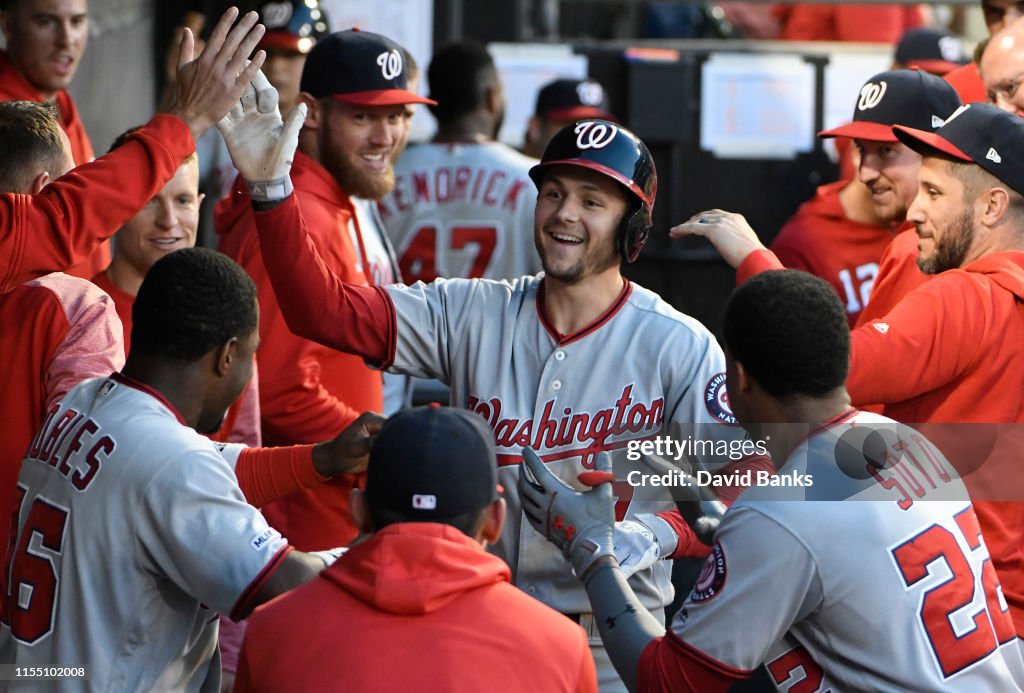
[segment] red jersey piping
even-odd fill
[[[110,378],[126,386],[152,396],[172,413],[182,425],[191,427],[184,419],[174,405],[169,402],[160,392],[137,380],[136,380],[119,372],[111,374]]]
[[[622,307],[631,294],[633,286],[631,282],[623,278],[624,285],[622,291],[605,312],[598,317],[593,323],[570,335],[563,335],[559,333],[546,317],[544,309],[544,294],[545,280],[542,279],[538,288],[536,303],[538,316],[544,328],[555,341],[557,346],[563,346],[579,340],[599,329],[614,317],[614,316]]]

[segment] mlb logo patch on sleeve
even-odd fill
[[[274,539],[280,536],[279,532],[272,528],[268,528],[254,536],[250,541],[251,548],[255,551],[259,551]]]

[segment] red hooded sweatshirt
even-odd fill
[[[450,693],[489,691],[597,691],[596,672],[584,632],[578,625],[511,585],[509,566],[452,526],[430,523],[402,523],[389,526],[353,548],[314,581],[271,602],[251,615],[235,687],[235,691],[434,691]]]

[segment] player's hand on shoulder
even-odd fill
[[[231,110],[216,124],[225,140],[233,162],[245,181],[254,200],[267,201],[282,199],[292,190],[289,175],[298,142],[298,136],[306,117],[306,104],[298,103],[288,115],[287,120],[282,120],[278,107],[279,94],[261,71],[257,71],[251,83]]]
[[[736,269],[750,253],[765,248],[743,215],[718,209],[711,209],[696,214],[686,221],[671,228],[669,232],[671,238],[681,238],[687,236],[700,236],[709,240],[727,263]]]
[[[319,474],[325,477],[333,477],[340,474],[349,474],[362,472],[366,469],[370,450],[373,441],[387,417],[375,412],[366,412],[361,415],[333,439],[314,446],[313,453],[313,464]]]
[[[587,492],[577,492],[552,474],[532,449],[523,448],[523,461],[517,486],[525,515],[532,526],[558,547],[571,563],[577,576],[585,580],[589,568],[602,556],[614,557],[613,528],[615,524],[614,501],[612,490],[614,475],[610,456],[605,452],[598,454],[595,470],[582,473],[578,478],[581,483],[593,487]]]

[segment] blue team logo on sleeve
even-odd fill
[[[734,425],[738,423],[729,405],[726,383],[726,374],[722,372],[714,376],[708,383],[705,389],[704,398],[707,410],[714,419],[729,425]]]
[[[690,601],[697,603],[711,600],[721,592],[726,581],[727,571],[725,554],[719,543],[716,542],[707,558],[690,595]]]

